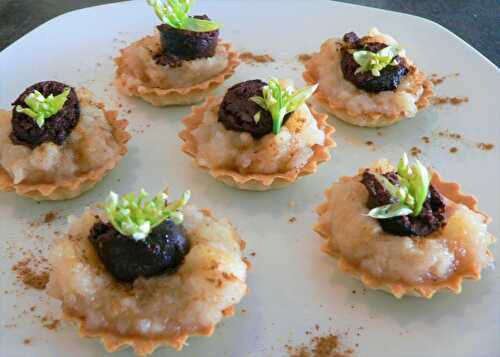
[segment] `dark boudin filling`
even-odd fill
[[[378,221],[385,232],[400,236],[412,236],[423,237],[445,226],[446,222],[445,211],[445,203],[441,194],[430,184],[428,197],[427,198],[419,215],[415,217],[411,215],[401,216],[385,219],[378,219]],[[366,188],[369,194],[367,206],[370,209],[393,203],[396,203],[396,199],[383,187],[373,174],[366,170],[363,174],[361,182]],[[395,172],[390,172],[383,175],[393,184],[398,185],[399,181]]]
[[[218,29],[212,31],[198,32],[173,28],[167,24],[156,26],[160,33],[162,52],[155,55],[155,59],[158,64],[174,67],[180,66],[183,61],[188,61],[201,58],[214,57],[218,41],[219,33]],[[205,15],[201,16],[194,16],[194,18],[205,20],[211,20]]]
[[[56,81],[43,81],[35,84],[26,89],[12,104],[14,107],[12,113],[12,130],[10,134],[11,141],[15,144],[28,146],[32,149],[46,142],[51,142],[61,146],[78,123],[80,115],[80,107],[78,98],[74,89],[72,88],[62,109],[52,116],[46,119],[43,126],[39,127],[35,120],[26,114],[16,111],[16,106],[26,107],[25,98],[35,90],[37,90],[47,98],[51,94],[55,96],[63,92],[67,85]]]
[[[99,222],[92,227],[89,238],[102,262],[108,271],[116,280],[124,282],[132,282],[140,276],[146,278],[167,273],[173,273],[180,265],[189,251],[190,247],[186,232],[182,224],[175,224],[169,219],[154,228],[145,239],[137,240],[123,235],[110,224]]]
[[[408,66],[404,58],[397,56],[394,59],[399,63],[396,65],[388,65],[380,71],[380,76],[375,76],[369,71],[358,73],[355,71],[361,66],[353,59],[352,50],[359,50],[363,49],[372,52],[376,52],[388,46],[386,44],[377,42],[370,42],[369,38],[364,38],[360,39],[353,31],[344,35],[343,39],[344,45],[341,49],[341,67],[344,78],[353,84],[358,88],[368,92],[377,93],[384,91],[393,90],[397,89],[403,77],[408,74],[409,70]]]
[[[260,80],[250,80],[239,83],[229,88],[220,106],[218,114],[218,121],[222,123],[227,130],[230,130],[250,133],[256,140],[267,134],[273,132],[273,120],[271,114],[249,98],[256,96],[263,96],[262,88],[268,84]],[[288,114],[282,123],[285,123],[289,116]]]

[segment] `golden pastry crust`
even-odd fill
[[[132,347],[135,353],[140,356],[149,355],[162,346],[168,346],[181,351],[190,336],[211,336],[221,318],[233,316],[235,312],[235,306],[239,301],[234,294],[231,298],[226,297],[224,307],[220,313],[220,318],[211,317],[204,321],[192,321],[196,315],[201,313],[197,310],[202,308],[212,300],[214,305],[221,296],[215,295],[210,299],[203,294],[203,290],[196,288],[189,290],[194,295],[185,297],[178,305],[179,309],[194,309],[192,316],[186,310],[182,316],[189,322],[181,323],[175,328],[169,326],[168,333],[151,335],[136,333],[121,333],[106,326],[101,328],[91,327],[93,322],[88,320],[73,308],[65,304],[65,300],[70,295],[62,290],[61,286],[73,286],[73,280],[66,280],[65,275],[55,271],[49,283],[49,294],[59,299],[63,299],[63,319],[73,322],[79,327],[80,336],[88,338],[99,338],[108,352],[114,352],[127,347]],[[233,289],[242,290],[240,298],[249,292],[245,282],[246,271],[249,267],[241,257],[241,253],[245,247],[245,242],[241,240],[234,227],[225,220],[216,220],[209,209],[198,210],[192,207],[187,215],[200,217],[191,219],[194,223],[192,230],[186,226],[189,235],[197,236],[198,243],[193,246],[185,261],[174,276],[166,276],[167,279],[178,279],[177,274],[202,274],[203,280],[187,280],[183,283],[191,285],[195,281],[202,283],[208,283],[213,292],[218,294],[223,291],[228,291],[227,284],[232,284]],[[95,254],[83,253],[84,261],[78,263],[80,258],[73,258],[72,249],[68,250],[64,245],[69,243],[60,242],[50,259],[55,269],[72,269],[76,271],[80,269],[80,265],[88,264],[100,271],[100,264],[96,259]],[[219,250],[220,257],[216,259],[216,252],[206,248],[207,232],[212,235],[214,247],[229,242],[237,248],[240,259],[239,264],[245,268],[243,273],[235,273],[241,268],[231,267],[236,275],[226,272],[229,264],[227,251]],[[155,286],[165,289],[166,285],[158,285],[158,281],[144,287],[134,284],[133,289],[143,289],[127,296],[142,296]],[[141,300],[136,306],[145,309],[144,304],[149,305],[153,302],[147,300]],[[70,227],[69,240],[79,240],[81,234],[74,235]],[[80,219],[86,220],[95,216],[95,213],[89,212]],[[111,306],[120,311],[119,298],[113,297],[117,300]],[[82,285],[73,294],[77,295],[87,290]],[[84,229],[76,228],[84,233],[89,229],[88,222],[83,224]],[[208,255],[202,260],[198,259],[201,251]],[[87,251],[89,243],[84,243],[84,251]],[[226,238],[221,238],[220,234],[230,234]],[[207,314],[214,315],[214,310],[208,310]],[[177,322],[177,316],[171,316],[172,320]],[[200,266],[192,266],[193,262],[198,262]],[[73,268],[67,267],[68,261]],[[168,298],[168,304],[174,303]],[[233,247],[225,246],[232,251]],[[144,318],[152,318],[147,314]],[[185,266],[190,261],[191,266]],[[111,279],[110,284],[116,283]],[[113,288],[106,285],[108,290]],[[195,304],[199,300],[201,305]],[[155,279],[164,279],[160,276]],[[161,310],[158,314],[164,314]],[[189,254],[194,254],[191,258]]]
[[[392,125],[412,115],[404,110],[395,111],[390,113],[384,113],[376,110],[370,111],[363,111],[360,113],[356,113],[346,107],[344,100],[336,99],[331,97],[321,89],[321,84],[315,93],[315,97],[318,101],[325,109],[336,117],[344,121],[357,126],[368,127],[383,127]],[[414,88],[407,92],[413,95],[417,95],[415,88],[421,88],[422,92],[415,104],[418,110],[425,108],[431,104],[430,99],[433,95],[433,85],[431,81],[427,79],[426,75],[421,71],[407,59],[410,66],[410,70],[406,78],[414,83]],[[305,64],[305,70],[303,74],[304,80],[310,84],[315,84],[322,81],[319,72],[319,67],[318,60],[320,55],[332,52],[339,50],[333,46],[330,40],[322,44],[320,53],[314,53],[311,58]],[[369,93],[365,93],[371,98],[379,94]]]
[[[313,108],[309,108],[317,123],[318,128],[324,132],[325,136],[325,140],[323,145],[313,145],[313,154],[304,166],[298,169],[290,170],[286,172],[273,174],[242,174],[237,171],[218,168],[212,168],[199,164],[196,159],[198,152],[197,143],[191,132],[201,124],[205,113],[219,105],[222,99],[214,97],[209,97],[203,105],[194,107],[191,115],[187,116],[182,120],[186,127],[178,136],[183,140],[182,149],[185,153],[194,158],[198,166],[208,171],[211,176],[229,186],[243,190],[260,191],[264,191],[283,188],[294,182],[301,177],[312,174],[317,170],[317,166],[321,163],[327,161],[331,158],[329,149],[335,147],[335,143],[331,137],[335,129],[327,123],[327,115],[317,112]]]
[[[120,55],[115,60],[117,67],[114,83],[119,91],[128,96],[137,96],[155,106],[164,106],[187,105],[199,102],[206,98],[210,93],[218,87],[235,72],[236,67],[240,64],[238,52],[234,51],[232,44],[220,42],[219,46],[223,47],[227,53],[227,58],[228,62],[224,70],[213,77],[195,85],[168,89],[149,86],[142,82],[141,78],[136,77],[129,68],[130,66],[127,61],[125,49],[120,50]],[[136,42],[130,46],[145,46],[152,41],[156,41],[153,36],[148,36]]]
[[[70,179],[66,179],[51,183],[41,183],[37,184],[31,183],[14,183],[8,172],[0,166],[0,191],[9,192],[14,192],[19,195],[39,201],[48,200],[66,200],[74,198],[93,188],[108,172],[114,168],[121,159],[127,152],[127,143],[130,138],[130,134],[125,130],[128,125],[128,121],[124,120],[117,120],[117,111],[105,111],[104,104],[98,103],[99,108],[103,113],[106,119],[113,130],[113,137],[119,145],[119,149],[118,153],[113,159],[106,162],[100,167],[89,171]],[[0,116],[4,118],[10,117],[11,113],[0,109]]]
[[[343,255],[339,250],[334,248],[330,242],[335,240],[330,228],[326,221],[321,222],[321,218],[328,213],[332,188],[330,187],[325,192],[326,201],[315,209],[320,219],[319,223],[315,225],[314,229],[326,242],[322,245],[321,250],[336,259],[338,268],[342,271],[350,274],[361,281],[368,288],[383,290],[392,294],[398,299],[406,295],[421,297],[430,299],[436,293],[447,289],[456,294],[461,293],[462,283],[464,279],[480,280],[482,267],[473,262],[464,262],[459,259],[459,263],[453,272],[443,280],[436,280],[430,279],[414,284],[402,281],[393,281],[376,276],[360,266],[359,262],[351,261]],[[491,220],[488,216],[478,211],[477,205],[477,201],[473,196],[465,195],[461,190],[459,184],[452,182],[447,182],[443,181],[437,172],[433,172],[432,183],[437,190],[447,199],[457,204],[461,204],[465,206],[469,209],[481,215],[484,223],[489,223]],[[495,238],[491,234],[488,238],[487,246],[495,242]],[[493,261],[493,253],[487,248],[486,255]],[[339,182],[352,180],[352,177],[342,177]],[[386,172],[382,168],[378,172]]]
[[[183,347],[190,336],[203,336],[208,337],[212,335],[215,330],[215,326],[201,328],[195,333],[190,334],[181,332],[175,336],[170,336],[162,338],[146,338],[139,336],[120,336],[104,331],[99,332],[88,330],[85,326],[85,321],[81,318],[74,316],[69,313],[63,312],[63,319],[75,323],[79,328],[79,333],[81,337],[88,338],[99,338],[106,351],[112,353],[123,349],[129,347],[133,348],[135,354],[139,356],[146,356],[151,354],[158,348],[165,346],[171,347],[178,351],[182,350]],[[224,315],[227,317],[234,315],[234,307],[230,312]]]

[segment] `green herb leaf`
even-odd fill
[[[400,198],[399,197],[399,191],[400,191],[399,187],[391,183],[387,178],[380,174],[376,173],[374,173],[375,178],[379,181],[379,182],[392,196]]]
[[[263,87],[263,97],[257,96],[249,98],[254,102],[264,109],[270,112],[273,120],[273,132],[276,136],[282,127],[285,116],[294,111],[308,99],[315,91],[318,85],[309,86],[299,90],[295,90],[292,86],[283,87],[279,80],[275,78],[271,78],[266,86]]]
[[[187,30],[197,32],[206,32],[216,30],[222,26],[218,23],[213,21],[193,18],[188,16],[188,13],[191,7],[194,3],[194,0],[147,0],[147,3],[152,6],[158,18],[164,23],[176,29]]]
[[[412,167],[412,175],[409,179],[410,183],[410,187],[412,191],[412,195],[415,199],[415,203],[414,208],[413,215],[416,216],[421,212],[423,205],[428,195],[431,178],[425,166],[421,164],[417,159],[416,162]]]
[[[45,120],[58,113],[63,107],[67,99],[70,92],[70,88],[66,87],[63,92],[55,96],[51,93],[47,98],[41,93],[39,91],[35,90],[26,97],[24,101],[28,108],[24,108],[18,104],[16,107],[17,112],[26,114],[34,120],[40,128],[44,126]]]
[[[385,176],[375,173],[373,174],[377,180],[397,201],[397,203],[374,208],[370,211],[369,216],[380,219],[411,214],[416,217],[421,213],[424,203],[427,198],[431,181],[431,176],[425,166],[417,160],[415,164],[410,167],[407,155],[404,153],[398,164],[397,171],[397,175],[399,182],[399,186],[392,184]]]
[[[357,50],[352,53],[353,57],[356,62],[360,66],[355,72],[355,74],[364,72],[371,71],[373,76],[380,76],[380,71],[384,69],[387,65],[394,65],[398,64],[394,62],[394,57],[401,53],[402,50],[400,46],[396,45],[391,45],[382,49],[375,53],[367,50]]]
[[[413,210],[405,205],[403,204],[397,203],[395,204],[391,204],[378,207],[374,208],[368,212],[368,216],[378,219],[386,219],[395,217],[399,216],[403,216],[411,214]]]
[[[261,113],[259,110],[253,117],[255,123],[258,124],[260,122],[261,118]]]
[[[411,171],[409,167],[409,161],[408,157],[406,153],[403,153],[403,154],[398,164],[397,171],[398,175],[406,179],[407,178],[411,175]]]
[[[182,223],[183,217],[181,210],[187,203],[190,197],[190,191],[186,191],[180,199],[171,203],[167,203],[168,195],[164,192],[157,194],[153,199],[146,201],[148,193],[142,188],[137,196],[135,193],[130,193],[121,197],[117,194],[111,191],[103,207],[109,221],[121,234],[131,237],[135,240],[142,240],[147,237],[151,230],[169,218],[176,224]]]

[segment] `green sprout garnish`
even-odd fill
[[[221,24],[208,20],[198,19],[188,16],[188,13],[195,0],[147,0],[148,4],[153,7],[156,14],[162,22],[176,29],[187,30],[197,32],[204,32],[213,31],[221,27]]]
[[[299,90],[294,90],[293,86],[289,85],[284,87],[277,78],[272,78],[267,85],[263,87],[263,97],[257,96],[251,97],[250,99],[264,109],[270,112],[273,120],[273,132],[275,135],[279,133],[286,115],[294,111],[310,97],[314,93],[317,88],[318,84],[305,87]],[[257,124],[260,119],[260,115],[253,117]]]
[[[374,208],[368,213],[368,216],[378,219],[385,219],[394,217],[407,215],[418,216],[421,212],[425,201],[428,195],[431,180],[431,176],[425,166],[417,160],[415,164],[410,167],[406,153],[404,153],[398,164],[397,170],[397,174],[399,181],[399,186],[393,185],[385,176],[378,174],[374,174],[379,182],[398,202]]]
[[[364,49],[355,51],[352,53],[355,61],[360,66],[355,72],[355,74],[364,72],[371,71],[373,76],[380,76],[380,71],[389,65],[395,66],[399,62],[394,58],[402,52],[401,46],[395,45],[391,45],[382,49],[375,53]]]
[[[258,124],[260,122],[261,118],[261,113],[259,110],[253,117],[255,123]]]
[[[148,194],[144,189],[141,189],[138,195],[134,193],[130,193],[121,197],[117,194],[111,191],[103,207],[109,221],[121,234],[132,237],[135,240],[144,240],[152,230],[167,219],[171,219],[176,224],[182,223],[183,219],[183,214],[181,210],[187,203],[190,197],[190,191],[186,191],[180,199],[171,203],[167,203],[168,196],[166,192],[162,192],[158,194],[152,199],[146,202],[145,200]]]
[[[36,89],[26,97],[24,101],[28,108],[24,108],[18,104],[16,107],[17,112],[26,114],[34,120],[40,128],[44,125],[46,119],[47,119],[58,113],[63,107],[67,99],[70,92],[70,88],[66,87],[63,92],[55,96],[52,94],[46,97]]]

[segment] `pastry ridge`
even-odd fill
[[[117,66],[115,79],[114,82],[119,91],[128,96],[137,96],[155,106],[163,106],[184,105],[193,104],[202,101],[206,96],[220,85],[235,72],[236,67],[240,64],[239,55],[234,49],[231,44],[221,41],[222,46],[228,51],[228,63],[225,69],[215,76],[201,83],[188,87],[175,88],[165,89],[145,86],[130,83],[127,79],[129,75],[125,72],[123,64],[123,48],[120,52],[120,55],[114,59]],[[137,42],[144,41],[151,36],[147,36]]]
[[[369,127],[383,127],[392,125],[399,121],[404,117],[404,113],[402,113],[391,115],[383,115],[377,112],[366,112],[362,114],[355,114],[344,108],[335,104],[327,95],[323,93],[319,86],[314,95],[320,104],[332,114],[340,119],[353,125]],[[431,81],[421,72],[417,71],[416,75],[421,79],[423,79],[423,92],[422,94],[416,103],[417,109],[423,109],[431,104],[430,99],[434,94],[432,89],[433,85]],[[310,85],[318,83],[319,79],[316,68],[312,60],[319,53],[313,53],[311,58],[305,64],[305,70],[303,73],[303,79]],[[326,45],[323,43],[322,47]]]
[[[479,280],[481,277],[481,267],[474,265],[467,271],[461,272],[461,274],[453,274],[445,280],[428,284],[425,282],[417,285],[400,282],[384,282],[382,278],[377,278],[359,268],[357,265],[352,263],[341,255],[340,252],[332,248],[328,243],[324,243],[321,247],[321,251],[333,257],[337,260],[337,265],[340,270],[350,274],[355,278],[359,279],[363,284],[369,288],[383,290],[390,293],[399,299],[406,295],[422,297],[429,299],[438,291],[447,289],[456,294],[461,293],[463,279]],[[463,204],[473,211],[483,216],[485,224],[491,222],[491,218],[487,215],[479,211],[477,205],[477,199],[473,196],[467,195],[461,191],[461,186],[457,183],[444,181],[436,171],[433,171],[431,182],[443,195],[454,202]],[[328,228],[323,224],[317,223],[313,229],[322,238],[326,240],[332,238]],[[327,200],[314,209],[319,217],[328,210],[328,199],[331,193],[331,188],[329,188],[323,193]],[[340,178],[340,182],[350,179],[352,177],[345,176]],[[488,249],[487,254],[493,256],[492,252]],[[495,242],[495,238],[493,237],[491,243]]]
[[[186,345],[186,341],[192,336],[202,336],[209,337],[214,333],[217,323],[198,327],[195,331],[179,331],[175,334],[158,337],[143,337],[136,335],[121,336],[104,330],[91,330],[86,327],[85,319],[80,316],[69,309],[63,309],[62,318],[77,325],[81,337],[90,338],[99,338],[107,352],[116,352],[127,347],[131,347],[138,356],[146,356],[151,354],[158,348],[162,346],[167,346],[179,351]],[[235,315],[236,309],[235,310],[236,303],[227,307],[221,311],[223,317],[230,317]],[[243,251],[246,245],[245,241],[239,237],[233,225],[229,222],[227,222],[233,229],[232,235],[236,237],[239,241],[240,251]],[[214,218],[212,211],[208,208],[203,208],[199,210],[207,217]],[[250,291],[245,281],[241,281],[246,285],[245,296]],[[235,279],[240,280],[236,277],[232,275],[231,279]]]
[[[24,183],[14,184],[8,173],[0,166],[0,191],[10,192],[15,191],[16,194],[36,200],[40,201],[45,200],[66,200],[74,198],[91,189],[111,170],[114,168],[121,159],[128,151],[126,143],[130,140],[131,136],[125,129],[128,125],[128,120],[117,120],[118,111],[106,111],[103,103],[98,103],[98,107],[104,114],[108,122],[113,129],[113,136],[119,145],[119,152],[115,159],[108,161],[105,165],[72,179],[68,179],[55,183],[30,184]],[[0,115],[8,115],[8,111],[0,110]]]
[[[290,170],[284,173],[272,174],[252,174],[244,175],[233,170],[221,169],[212,169],[201,165],[195,160],[196,164],[200,167],[207,170],[211,176],[229,186],[244,190],[259,191],[264,191],[282,188],[292,183],[302,176],[308,175],[314,173],[317,169],[318,164],[329,160],[331,157],[329,150],[337,145],[330,136],[335,132],[335,128],[327,123],[328,115],[318,112],[309,106],[310,111],[317,121],[318,126],[325,134],[325,141],[323,145],[314,145],[313,148],[314,153],[309,159],[306,165],[299,169]],[[183,140],[182,151],[196,159],[197,150],[196,143],[191,134],[192,130],[198,127],[203,118],[204,113],[212,107],[219,104],[222,99],[211,96],[207,99],[205,103],[199,106],[193,106],[191,114],[182,120],[186,128],[179,133],[179,137]]]

